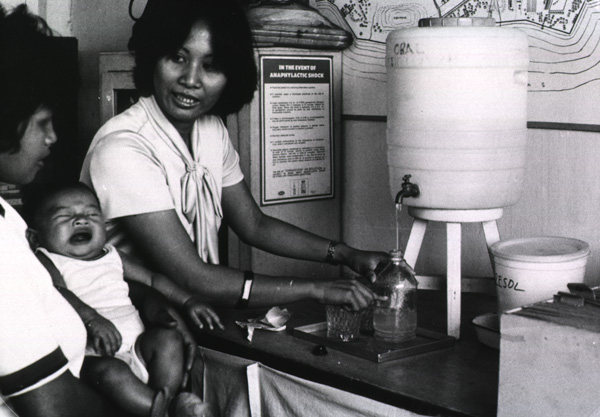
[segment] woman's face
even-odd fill
[[[207,113],[218,101],[225,87],[227,80],[220,68],[215,64],[211,43],[211,34],[207,25],[200,20],[192,26],[188,37],[180,49],[171,55],[163,57],[158,61],[154,72],[154,94],[159,107],[185,140],[194,122],[197,118]]]
[[[0,153],[0,181],[11,184],[21,185],[26,184],[32,181],[37,173],[44,165],[43,160],[50,155],[50,148],[57,140],[52,121],[52,111],[45,107],[40,107],[31,117],[28,122],[26,129],[20,142],[20,147],[19,151],[13,153],[9,152]]]

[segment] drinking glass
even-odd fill
[[[361,311],[355,312],[346,310],[338,306],[326,306],[327,326],[327,338],[339,341],[348,342],[354,340],[359,336],[361,320],[363,312]]]

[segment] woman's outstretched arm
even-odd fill
[[[180,222],[174,209],[123,217],[119,219],[128,234],[158,271],[212,303],[225,306],[234,306],[240,298],[244,284],[244,272],[225,266],[207,264],[198,256],[196,249]],[[355,280],[309,280],[297,277],[278,277],[256,274],[251,292],[249,306],[267,306],[277,304],[284,304],[309,299],[328,304],[340,304],[352,309],[364,308],[373,300],[373,293],[364,286]],[[225,189],[223,197],[223,206],[226,216],[234,216],[244,215],[250,222],[252,213],[244,214],[244,210],[231,211],[232,205],[249,203],[244,199],[249,195],[236,197],[233,189]],[[315,236],[315,241],[326,243],[323,249],[326,253],[328,241]],[[239,224],[243,220],[235,219],[234,223]],[[301,255],[289,252],[288,256]],[[312,257],[317,257],[318,248]],[[237,200],[232,203],[232,196]]]
[[[277,255],[298,259],[320,262],[325,262],[331,240],[304,230],[288,223],[266,215],[259,208],[244,181],[229,187],[223,188],[222,203],[224,212],[229,224],[243,242],[255,247]],[[382,252],[374,252],[358,250],[340,242],[335,247],[334,261],[349,267],[355,272],[372,281],[375,277],[374,271],[379,263],[388,260],[388,255]]]

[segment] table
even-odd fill
[[[489,295],[464,293],[462,311],[461,339],[452,347],[405,358],[379,363],[353,356],[330,348],[326,356],[316,356],[311,352],[316,344],[297,338],[291,334],[291,328],[324,321],[325,317],[324,306],[309,301],[285,306],[292,314],[286,332],[255,331],[253,341],[247,341],[245,331],[235,324],[236,320],[258,317],[264,314],[267,309],[244,310],[217,309],[226,329],[222,331],[195,330],[199,344],[204,347],[258,362],[270,367],[305,379],[334,387],[420,414],[482,417],[495,416],[497,407],[499,356],[498,351],[478,343],[471,320],[477,315],[494,311],[496,307],[495,297]],[[420,290],[418,296],[418,327],[439,332],[446,332],[445,291]]]

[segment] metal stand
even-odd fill
[[[409,207],[408,212],[414,219],[405,251],[405,259],[410,266],[415,266],[429,220],[447,223],[447,331],[448,335],[460,338],[461,306],[461,223],[468,223],[481,222],[483,227],[485,237],[488,248],[494,243],[500,240],[499,233],[496,220],[503,216],[503,208],[476,210],[446,210]]]

